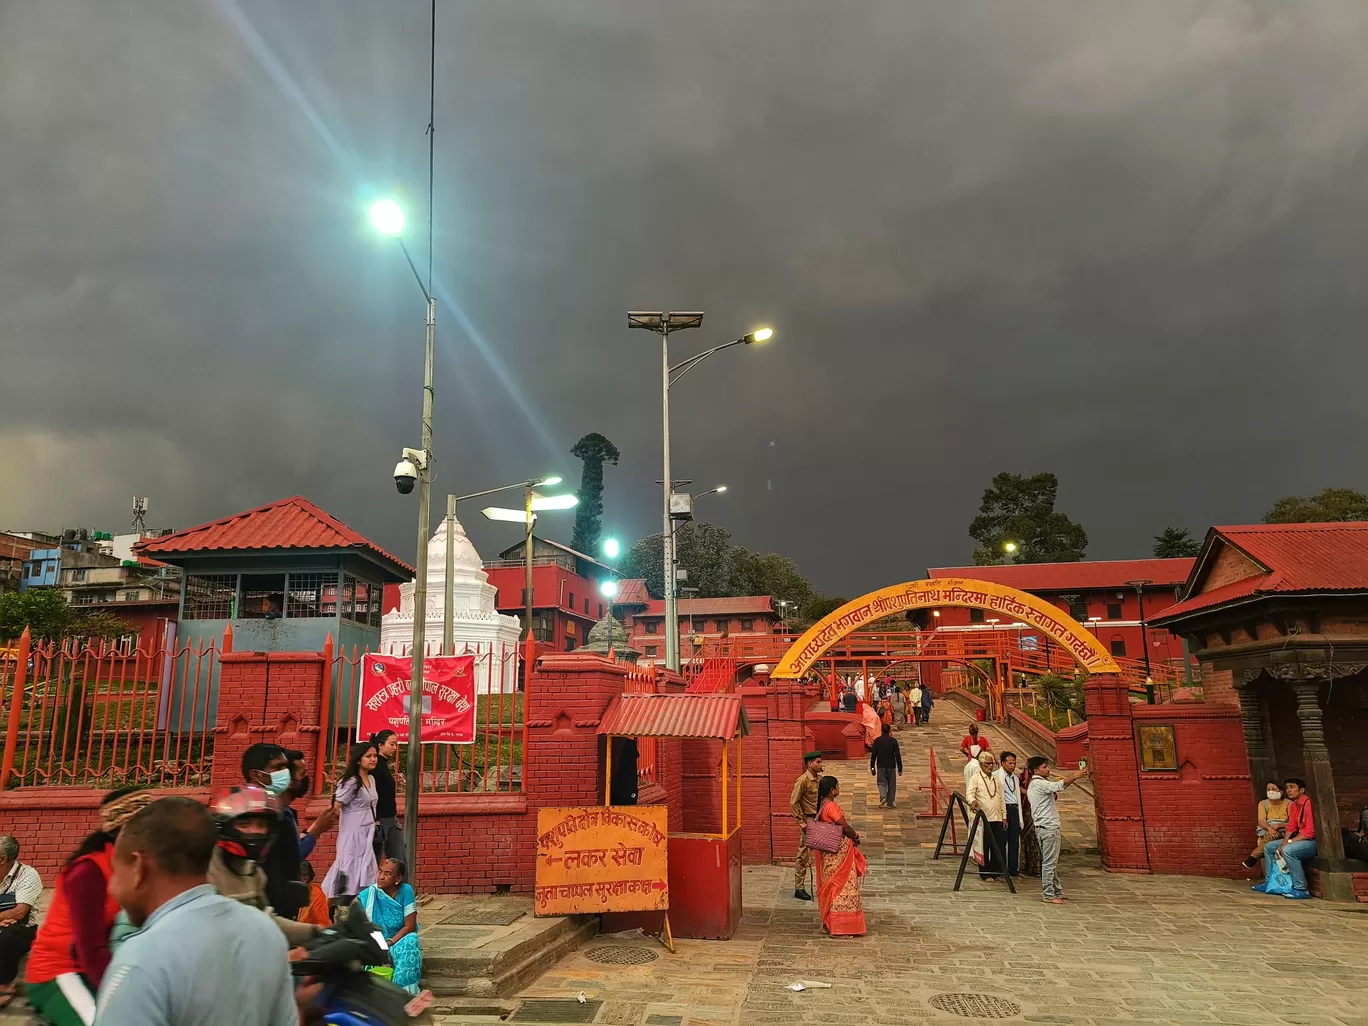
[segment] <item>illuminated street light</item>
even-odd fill
[[[370,217],[372,225],[379,234],[389,237],[399,237],[404,231],[406,220],[403,210],[395,200],[386,198],[378,201],[370,207]]]
[[[572,493],[563,495],[546,497],[542,496],[534,496],[531,503],[531,510],[536,511],[566,510],[575,507],[579,500],[577,495]]]
[[[1017,551],[1018,547],[1016,543],[1011,541],[1006,541],[1003,546],[1004,551],[1009,554],[1013,554]]]
[[[615,559],[620,555],[621,549],[620,543],[615,538],[608,538],[602,543],[603,554],[610,559]]]
[[[600,583],[599,590],[606,597],[611,598],[616,596],[619,590],[619,587],[616,581],[611,579],[606,579]]]
[[[663,566],[665,586],[665,666],[678,673],[680,667],[678,622],[676,560],[671,509],[672,481],[670,467],[670,438],[669,393],[674,384],[697,365],[716,353],[733,346],[765,341],[773,337],[773,329],[767,326],[759,328],[742,337],[700,353],[674,366],[670,365],[668,339],[672,332],[701,326],[704,315],[702,311],[675,312],[663,311],[628,311],[628,327],[653,331],[662,337],[663,513]]]

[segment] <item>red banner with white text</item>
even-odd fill
[[[429,657],[424,662],[421,743],[473,744],[475,735],[475,655]],[[408,741],[411,679],[411,659],[406,656],[367,654],[364,659],[357,737],[366,738],[386,728],[395,731],[400,742]]]

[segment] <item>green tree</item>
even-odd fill
[[[1189,530],[1172,527],[1166,527],[1160,535],[1154,536],[1153,556],[1158,558],[1196,557],[1202,544],[1190,535]]]
[[[1263,518],[1264,523],[1346,522],[1368,520],[1368,495],[1353,489],[1345,488],[1327,488],[1313,496],[1287,496],[1280,498]]]
[[[601,519],[603,511],[603,463],[618,464],[620,453],[614,444],[602,434],[596,432],[583,435],[569,452],[582,461],[582,472],[571,547],[583,553],[597,557],[597,549],[601,532]]]
[[[729,555],[728,592],[733,595],[771,595],[777,610],[782,599],[796,615],[816,594],[811,585],[801,573],[792,559],[775,553],[756,553],[742,547],[734,547]]]
[[[1041,473],[1029,477],[1005,472],[996,475],[983,494],[979,515],[970,523],[969,535],[980,544],[973,556],[976,565],[989,565],[1002,562],[1007,542],[1015,543],[1016,548],[1009,558],[1016,563],[1028,563],[1082,560],[1087,546],[1087,535],[1082,527],[1054,509],[1058,488],[1058,478],[1052,473]]]
[[[724,529],[707,523],[688,522],[676,530],[676,558],[680,567],[688,573],[687,586],[699,589],[699,596],[705,598],[722,597],[733,594],[728,585],[729,559],[732,550],[730,533]],[[651,595],[661,597],[665,593],[662,544],[662,535],[658,533],[636,541],[623,559],[622,570],[625,576],[644,578]]]
[[[843,597],[815,594],[801,609],[802,618],[810,622],[816,622],[842,606],[849,600]]]
[[[19,637],[26,626],[30,627],[33,640],[54,640],[62,637],[73,623],[75,613],[60,592],[50,588],[37,588],[24,591],[10,592],[0,596],[0,640],[13,640]]]

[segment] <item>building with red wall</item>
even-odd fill
[[[679,599],[677,603],[681,659],[686,660],[708,640],[753,637],[773,634],[779,621],[770,595],[715,598]],[[623,617],[632,647],[641,653],[639,662],[648,665],[664,665],[665,647],[665,601],[647,598],[645,602],[633,605],[615,603],[615,607]]]
[[[618,573],[614,569],[561,543],[533,536],[533,633],[539,653],[572,651],[587,643],[590,628],[608,612],[608,601],[599,588],[603,579],[617,579]],[[498,612],[521,618],[525,616],[525,547],[522,543],[504,550],[496,559],[483,562],[489,582],[497,588],[496,608]]]
[[[930,568],[928,578],[969,577],[1014,587],[1052,602],[1089,628],[1113,656],[1142,661],[1145,657],[1147,635],[1150,662],[1183,662],[1182,640],[1161,628],[1150,626],[1149,621],[1175,603],[1193,565],[1193,558],[1170,558]],[[947,608],[921,616],[925,628],[992,628],[983,609]],[[1128,582],[1150,580],[1143,590],[1145,624],[1142,629],[1139,591]]]

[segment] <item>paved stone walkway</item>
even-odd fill
[[[913,815],[925,806],[925,795],[909,793],[896,810],[881,811],[868,769],[856,763],[828,763],[843,782],[843,802],[871,863],[863,894],[870,934],[857,940],[824,937],[815,906],[791,899],[791,872],[781,867],[749,867],[745,875],[746,912],[740,933],[730,942],[680,941],[674,957],[649,940],[616,941],[601,937],[562,961],[523,992],[523,997],[571,999],[584,992],[586,1022],[700,1026],[715,1024],[807,1023],[857,1026],[1000,1021],[1100,1026],[1113,1023],[1350,1026],[1368,1025],[1368,913],[1317,901],[1295,902],[1254,894],[1241,881],[1106,874],[1086,848],[1090,799],[1080,791],[1066,808],[1078,850],[1063,861],[1063,880],[1070,904],[1045,905],[1036,882],[1022,879],[1018,895],[969,875],[960,893],[951,890],[956,862],[929,858],[936,826]],[[930,729],[900,731],[907,769],[903,785],[924,783],[928,742],[955,752],[966,721],[943,702]],[[606,966],[587,957],[599,948],[617,945],[657,955],[640,966]],[[832,988],[794,993],[788,986],[801,979],[831,983]],[[998,1019],[975,995],[1003,1001]],[[955,994],[971,1015],[954,1015]],[[986,728],[996,748],[1000,730]]]

